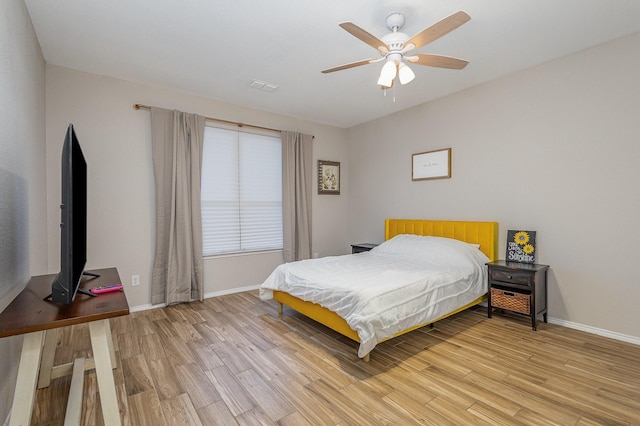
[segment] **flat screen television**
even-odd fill
[[[93,296],[90,292],[78,288],[80,284],[86,263],[87,215],[87,164],[75,133],[73,125],[69,124],[65,137],[62,151],[61,174],[61,236],[60,269],[52,284],[50,299],[54,302],[64,304],[72,303],[78,291]]]

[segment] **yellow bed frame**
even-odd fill
[[[430,220],[385,219],[385,241],[399,234],[413,234],[417,235],[445,237],[480,245],[480,250],[491,260],[495,260],[499,257],[497,253],[498,237],[498,222],[490,222],[444,221]],[[308,317],[359,343],[359,337],[343,318],[332,311],[312,302],[307,302],[281,291],[274,291],[274,298],[278,303],[278,312],[281,316],[283,312],[283,304]],[[485,300],[486,296],[481,297],[464,306],[433,321],[410,328],[396,334],[398,336],[438,321],[475,305]],[[369,361],[369,353],[363,359]]]

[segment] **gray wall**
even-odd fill
[[[456,94],[391,116],[350,129],[349,162],[350,166],[349,235],[352,241],[381,241],[383,237],[383,219],[388,217],[499,221],[500,227],[500,253],[504,253],[507,229],[537,230],[539,263],[551,265],[549,284],[549,314],[557,322],[640,341],[640,315],[636,305],[640,297],[640,282],[633,266],[637,260],[638,226],[636,222],[640,216],[640,193],[635,186],[640,182],[640,54],[640,34],[635,34]],[[452,151],[452,179],[427,181],[411,181],[411,154],[450,147]]]
[[[31,276],[43,273],[47,268],[47,241],[45,207],[45,110],[45,64],[23,0],[2,0],[0,6],[0,310],[4,309],[26,284]],[[12,401],[22,336],[0,339],[0,364],[4,373],[0,384],[0,422],[8,416]]]

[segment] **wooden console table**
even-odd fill
[[[52,379],[65,376],[73,373],[72,383],[67,408],[67,420],[70,414],[79,418],[82,399],[82,384],[85,370],[95,369],[105,425],[120,425],[121,421],[112,370],[115,366],[115,355],[109,322],[110,318],[129,314],[129,308],[124,292],[120,291],[105,293],[92,297],[78,293],[73,303],[65,305],[43,300],[51,291],[51,284],[55,275],[33,276],[25,288],[0,315],[0,337],[24,335],[23,344],[11,414],[10,425],[29,425],[33,408],[36,388],[48,387]],[[82,323],[89,323],[93,359],[79,359],[72,363],[53,366],[59,328]],[[100,276],[95,278],[83,276],[80,287],[86,290],[99,286],[121,283],[116,267],[89,271]]]

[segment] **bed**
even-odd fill
[[[380,342],[430,324],[482,302],[486,297],[486,269],[484,262],[497,259],[498,227],[497,222],[481,222],[393,219],[386,219],[385,224],[385,242],[369,252],[342,256],[333,256],[284,264],[277,267],[260,288],[260,296],[264,301],[272,298],[278,302],[278,311],[281,316],[285,305],[359,343],[358,356],[368,362],[372,348]],[[432,263],[419,256],[423,253],[431,253],[435,246],[437,252]],[[421,269],[433,270],[437,267],[445,269],[423,278]],[[370,311],[369,306],[380,308],[385,312]],[[410,259],[399,257],[411,250]],[[352,292],[352,288],[357,290],[359,300]],[[326,294],[324,285],[331,287]],[[420,238],[416,236],[437,237],[433,238]]]

